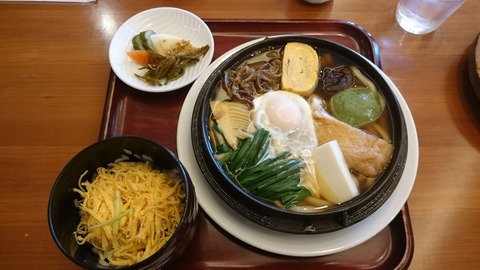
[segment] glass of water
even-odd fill
[[[405,30],[414,34],[426,34],[435,30],[443,23],[466,1],[464,0],[399,0],[396,12],[396,19],[399,25]]]

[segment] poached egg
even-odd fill
[[[312,117],[312,112],[308,103],[304,98],[297,94],[287,91],[278,90],[268,92],[254,99],[254,108],[252,112],[252,121],[256,127],[265,129],[270,132],[272,140],[272,146],[274,153],[279,153],[286,150],[297,156],[308,159],[311,155],[312,150],[318,145]]]

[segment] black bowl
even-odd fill
[[[48,206],[48,219],[50,231],[56,244],[66,257],[81,267],[89,269],[142,269],[159,268],[169,264],[182,254],[195,234],[198,208],[194,187],[187,172],[179,160],[171,151],[155,142],[144,138],[129,136],[122,136],[107,139],[97,142],[81,151],[69,161],[57,178],[52,188]],[[73,234],[80,220],[79,210],[74,203],[74,199],[80,199],[78,193],[72,191],[73,187],[78,187],[78,179],[87,169],[89,173],[82,179],[91,179],[97,167],[106,167],[120,158],[128,157],[130,161],[138,161],[152,159],[153,166],[160,169],[171,170],[175,169],[179,172],[180,178],[184,181],[186,194],[184,210],[181,221],[175,232],[163,247],[148,258],[134,265],[126,267],[106,267],[98,264],[99,257],[93,252],[91,244],[78,245]]]
[[[354,51],[338,44],[317,38],[302,36],[280,36],[278,37],[268,37],[258,42],[247,46],[231,55],[216,68],[208,78],[202,87],[194,107],[192,122],[192,143],[197,162],[207,181],[220,197],[232,208],[247,218],[261,225],[274,230],[290,233],[304,234],[332,232],[352,225],[366,218],[378,209],[390,196],[397,185],[402,175],[406,161],[407,153],[407,132],[404,117],[395,95],[391,90],[389,85],[382,75],[375,68],[371,62]],[[285,46],[289,42],[299,42],[308,44],[317,50],[326,51],[356,66],[372,81],[383,95],[386,101],[386,108],[392,119],[392,142],[394,146],[394,152],[388,166],[378,177],[377,181],[366,191],[349,201],[321,212],[311,213],[302,213],[285,210],[264,202],[247,193],[233,180],[228,176],[214,158],[214,151],[211,146],[208,133],[211,110],[209,104],[214,94],[214,89],[220,84],[225,71],[234,68],[253,55],[268,50]]]

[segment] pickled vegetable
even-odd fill
[[[157,52],[151,38],[151,37],[157,33],[151,30],[146,30],[133,37],[132,42],[133,52],[126,52],[131,58],[142,66],[139,70],[146,70],[145,74],[135,74],[135,76],[153,86],[161,86],[178,79],[184,75],[186,67],[199,62],[200,58],[209,50],[210,46],[206,45],[202,47],[197,48],[193,46],[187,41],[180,44],[182,48],[187,48],[188,50],[181,51],[179,50],[174,50],[174,53],[167,55],[163,55]],[[145,51],[148,55],[148,59],[143,53],[143,55],[138,51]],[[139,61],[140,55],[142,59]]]

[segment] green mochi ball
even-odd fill
[[[334,117],[354,127],[361,127],[374,121],[381,115],[383,108],[380,102],[378,93],[368,88],[350,88],[338,93],[331,98],[330,105],[331,110]]]

